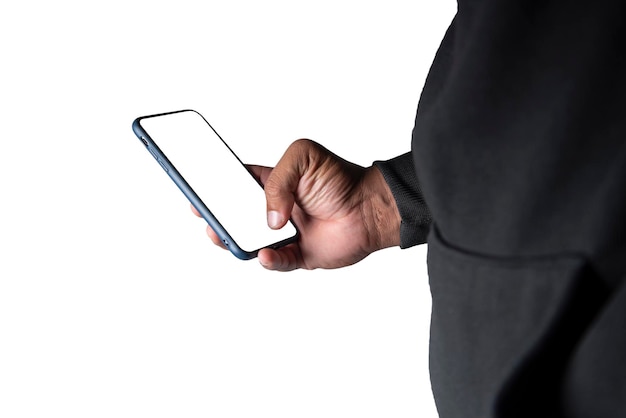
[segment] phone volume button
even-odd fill
[[[158,160],[158,156],[156,152],[152,147],[148,147],[148,149],[153,156],[154,158]]]
[[[166,172],[170,171],[169,170],[166,163],[162,160],[161,159],[157,159],[159,163]]]

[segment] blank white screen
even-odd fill
[[[171,163],[230,235],[240,248],[249,252],[265,247],[292,237],[296,232],[294,226],[290,223],[280,230],[272,230],[267,226],[266,215],[266,203],[264,191],[220,138],[200,115],[193,111],[175,113],[142,119],[141,124],[143,128]],[[240,204],[243,199],[245,205]]]

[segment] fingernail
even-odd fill
[[[267,216],[267,221],[270,228],[274,229],[278,228],[282,225],[283,221],[283,217],[282,216],[278,211],[275,211],[271,210],[273,211],[268,211]]]

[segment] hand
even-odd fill
[[[320,145],[310,140],[297,140],[289,147],[275,168],[248,166],[264,186],[267,200],[267,211],[268,224],[271,228],[280,229],[290,217],[298,227],[300,234],[299,241],[278,249],[263,249],[259,251],[258,260],[267,269],[286,271],[295,269],[336,268],[354,264],[376,250],[399,244],[400,217],[393,197],[380,172],[374,167],[364,168],[341,159]],[[214,243],[223,247],[222,243],[209,226],[206,231]]]

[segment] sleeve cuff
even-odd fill
[[[386,161],[375,161],[374,165],[380,170],[394,197],[401,217],[400,234],[400,248],[406,248],[425,243],[428,233],[432,218],[423,196],[422,191],[415,171],[411,151]]]

